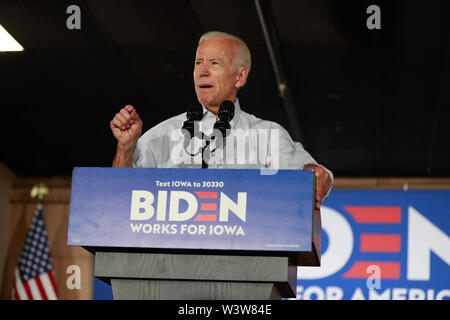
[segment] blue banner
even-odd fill
[[[321,208],[322,222],[322,250],[321,267],[298,267],[298,278],[297,299],[371,299],[414,300],[433,300],[450,299],[450,191],[378,191],[334,190]]]
[[[192,169],[161,169],[103,168],[75,168],[73,173],[67,245],[86,246],[154,248],[247,250],[311,252],[313,199],[313,171],[304,170],[280,170],[276,175],[261,175],[260,170]]]

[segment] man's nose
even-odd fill
[[[206,77],[210,75],[210,72],[208,67],[204,65],[200,67],[199,74],[200,77]]]

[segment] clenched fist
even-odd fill
[[[112,120],[110,124],[111,129],[114,135],[118,142],[118,146],[126,149],[134,147],[141,134],[142,130],[142,125],[143,123],[133,106],[127,105],[119,111]]]
[[[117,140],[117,152],[113,164],[114,167],[131,167],[132,163],[133,153],[136,147],[137,141],[141,135],[143,123],[134,107],[130,105],[127,105],[119,111],[110,123],[111,130],[114,136]]]

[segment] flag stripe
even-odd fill
[[[35,279],[31,279],[28,281],[28,285],[30,289],[32,295],[32,299],[35,300],[42,300],[42,297],[39,291],[39,289],[36,283]]]
[[[19,276],[19,271],[16,267],[15,272],[15,284],[16,294],[18,297],[18,299],[24,300],[28,300],[28,297]]]
[[[48,300],[48,299],[45,288],[44,287],[40,279],[41,275],[35,278],[36,284],[38,288],[40,293],[43,300]]]
[[[31,291],[29,287],[28,282],[24,282],[23,285],[28,300],[33,300],[33,297]]]
[[[55,293],[56,294],[57,294],[57,290],[56,285],[54,278],[53,271],[52,271],[48,273],[47,273],[53,288],[53,290]]]
[[[14,282],[13,288],[13,292],[12,297],[13,295],[13,300],[18,300],[20,299],[17,291],[16,285]]]
[[[53,277],[52,272],[49,272],[41,275],[41,280],[43,285],[46,289],[46,293],[48,297],[49,300],[55,300],[57,299],[57,295],[56,286],[55,286]]]

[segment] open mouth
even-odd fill
[[[203,89],[211,88],[214,86],[210,85],[199,85],[199,87]]]

